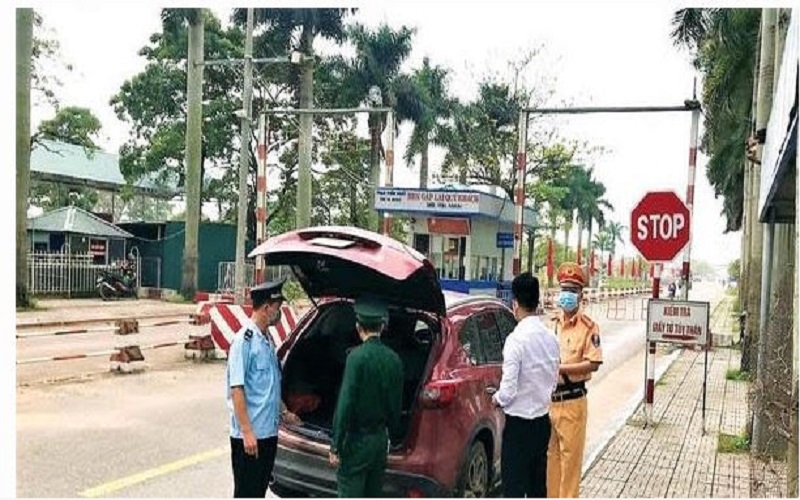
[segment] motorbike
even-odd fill
[[[97,277],[96,282],[96,287],[100,296],[104,300],[115,299],[129,297],[138,298],[138,291],[136,285],[136,274],[131,265],[127,264],[123,264],[119,273],[108,271],[101,271]]]

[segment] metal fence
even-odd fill
[[[114,270],[115,265],[99,265],[93,263],[93,256],[89,254],[71,254],[66,246],[61,252],[37,252],[29,253],[28,258],[29,273],[28,278],[29,293],[33,295],[68,295],[94,292],[97,275],[102,271]]]
[[[235,276],[236,262],[220,262],[218,268],[218,273],[217,290],[220,292],[234,292],[235,288]],[[265,281],[276,281],[283,278],[292,276],[290,269],[285,266],[267,266],[265,270]],[[245,287],[249,288],[255,285],[255,268],[253,263],[245,263]]]

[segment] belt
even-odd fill
[[[573,387],[573,388],[557,390],[552,394],[551,401],[554,402],[560,402],[567,401],[584,397],[587,393],[586,387]]]

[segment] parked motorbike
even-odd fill
[[[115,299],[129,297],[138,298],[138,291],[136,285],[136,274],[131,263],[124,263],[121,268],[119,273],[108,271],[100,271],[96,281],[96,287],[101,298],[105,300]]]

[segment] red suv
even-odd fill
[[[365,293],[381,296],[390,306],[389,320],[381,340],[396,351],[404,363],[405,383],[402,410],[403,437],[392,444],[384,486],[384,495],[392,497],[455,496],[486,496],[500,481],[500,448],[504,414],[492,406],[491,396],[500,384],[503,342],[516,323],[510,310],[498,299],[442,292],[432,264],[421,253],[388,237],[351,227],[319,227],[293,231],[270,239],[251,252],[250,256],[263,255],[269,265],[288,265],[316,307],[301,320],[278,351],[283,365],[283,397],[291,409],[300,415],[303,423],[297,426],[281,425],[274,477],[273,491],[280,495],[306,494],[336,496],[336,471],[327,463],[332,422],[348,351],[359,344],[352,304],[354,298]]]

